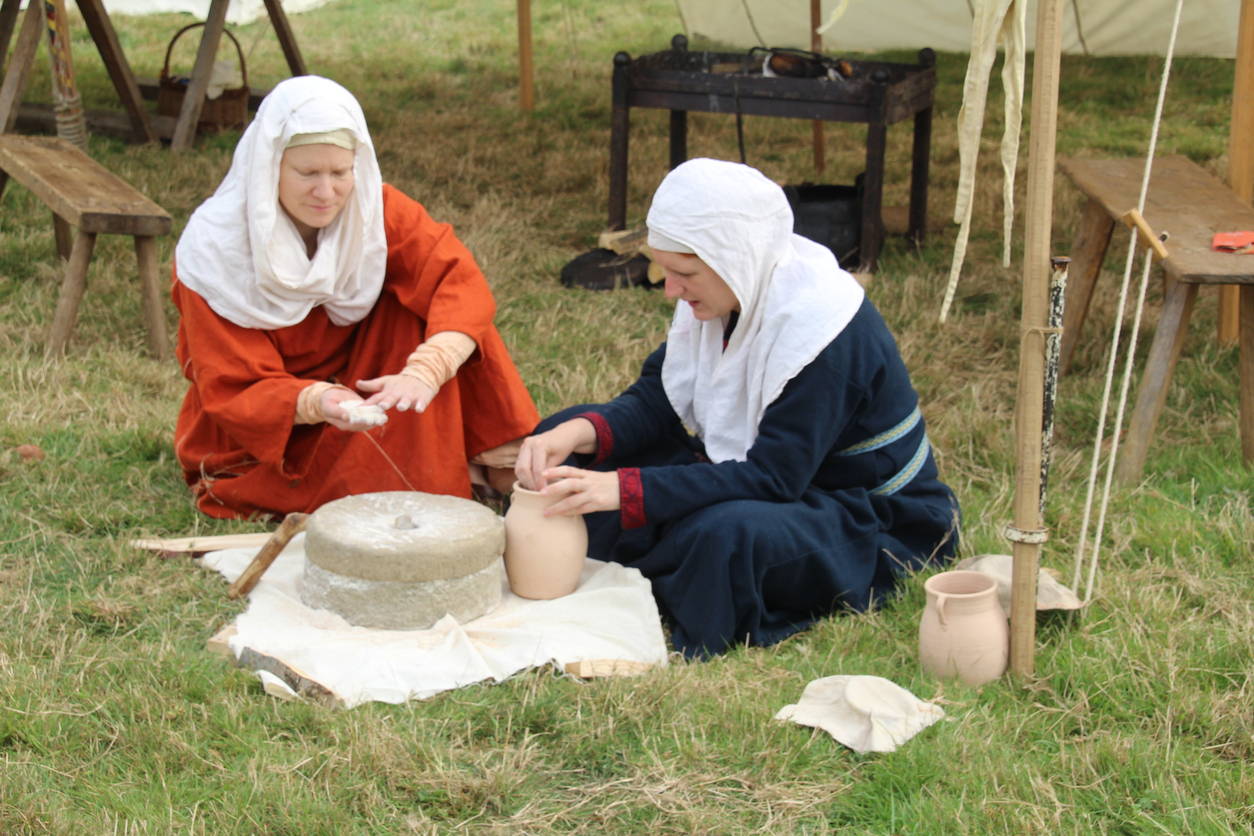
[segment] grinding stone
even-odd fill
[[[306,606],[334,611],[353,625],[380,629],[413,630],[427,629],[447,614],[464,624],[495,608],[500,603],[502,592],[502,564],[498,561],[463,577],[414,582],[374,581],[348,577],[329,572],[307,561],[300,585],[300,595]]]
[[[325,504],[311,514],[306,528],[305,551],[309,562],[329,572],[351,578],[404,583],[461,578],[499,561],[505,545],[504,521],[489,508],[463,498],[417,492],[397,491],[348,496]]]

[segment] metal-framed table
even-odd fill
[[[613,56],[611,141],[608,228],[625,229],[628,169],[629,111],[633,106],[670,109],[670,167],[675,167],[687,158],[687,112],[696,111],[860,123],[868,125],[861,208],[860,269],[874,270],[883,241],[882,200],[887,125],[913,117],[913,137],[908,234],[918,242],[924,237],[927,211],[927,187],[936,58],[931,49],[920,50],[917,64],[849,60],[852,73],[843,80],[763,76],[760,60],[747,53],[690,52],[684,35],[675,35],[669,50],[634,58],[622,51]]]

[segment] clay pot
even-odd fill
[[[510,587],[517,596],[532,599],[553,599],[569,594],[577,588],[587,552],[587,530],[582,516],[543,516],[544,509],[558,500],[524,488],[515,482],[505,520],[506,539],[504,561]]]
[[[980,572],[957,570],[935,574],[924,583],[927,599],[919,629],[919,651],[921,664],[926,671],[940,677],[957,678],[967,685],[977,686],[998,678],[1006,671],[1008,657],[1009,635],[1007,617],[999,601],[996,580]]]

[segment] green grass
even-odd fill
[[[185,385],[174,363],[147,359],[132,250],[125,238],[101,238],[68,357],[49,363],[41,351],[59,280],[47,209],[11,183],[0,204],[0,833],[270,832],[1057,833],[1246,833],[1254,826],[1254,563],[1251,471],[1241,464],[1237,427],[1237,351],[1215,344],[1214,295],[1202,294],[1142,483],[1111,495],[1095,598],[1083,615],[1040,618],[1035,676],[970,689],[923,674],[915,654],[922,579],[877,613],[832,618],[772,649],[740,649],[704,664],[676,663],[640,678],[577,683],[545,669],[403,705],[366,704],[350,711],[270,699],[254,676],[206,652],[204,641],[241,611],[218,576],[182,559],[164,559],[128,547],[131,537],[231,533],[256,527],[198,516],[177,472],[170,436]],[[517,110],[514,3],[340,0],[291,20],[310,70],[339,79],[362,99],[387,178],[454,225],[488,272],[501,305],[498,321],[541,411],[615,395],[664,335],[671,307],[655,291],[564,291],[556,280],[562,264],[592,246],[606,219],[611,56],[661,50],[681,25],[669,1],[609,5],[579,0],[534,4],[537,109]],[[891,237],[868,291],[896,333],[920,394],[944,474],[964,503],[964,555],[1010,550],[1000,531],[1012,516],[1021,266],[1000,267],[999,95],[994,81],[966,269],[950,323],[936,323],[955,230],[948,222],[957,174],[955,127],[966,56],[940,54],[930,198],[934,229],[921,249]],[[1044,565],[1069,583],[1087,480],[1120,247],[1116,244],[1058,408]],[[948,716],[893,755],[857,756],[821,733],[770,719],[814,678],[837,674],[878,674],[944,706]],[[1063,59],[1059,154],[1143,155],[1162,62],[1154,58]],[[172,212],[176,234],[159,242],[165,264],[187,216],[221,180],[238,134],[224,133],[181,155],[92,136],[91,154]],[[1159,147],[1224,173],[1233,62],[1189,57],[1177,63]],[[849,183],[862,166],[862,126],[827,126],[828,171],[814,172],[807,123],[751,117],[744,122],[748,159],[778,180]],[[628,213],[637,224],[667,161],[665,113],[633,110]],[[154,78],[181,15],[115,21],[137,75]],[[287,70],[265,21],[237,28],[254,87],[272,87]],[[108,79],[76,17],[75,64],[87,107],[116,106]],[[690,153],[736,158],[736,127],[729,117],[692,114]],[[890,128],[886,205],[905,203],[909,127]],[[1078,218],[1079,195],[1061,176],[1055,200],[1054,251],[1065,254]],[[47,458],[25,462],[12,448],[37,443]],[[50,89],[42,57],[29,96]]]

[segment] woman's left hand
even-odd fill
[[[540,492],[546,496],[557,496],[562,498],[544,511],[546,516],[558,515],[573,516],[599,511],[614,511],[620,508],[619,480],[616,471],[605,472],[588,470],[567,466],[546,469],[543,474],[548,485]]]
[[[363,392],[374,393],[366,400],[366,404],[376,404],[385,411],[395,407],[398,411],[405,411],[411,408],[418,412],[423,412],[435,396],[437,392],[414,376],[400,374],[394,374],[366,380],[358,380],[355,387]]]

